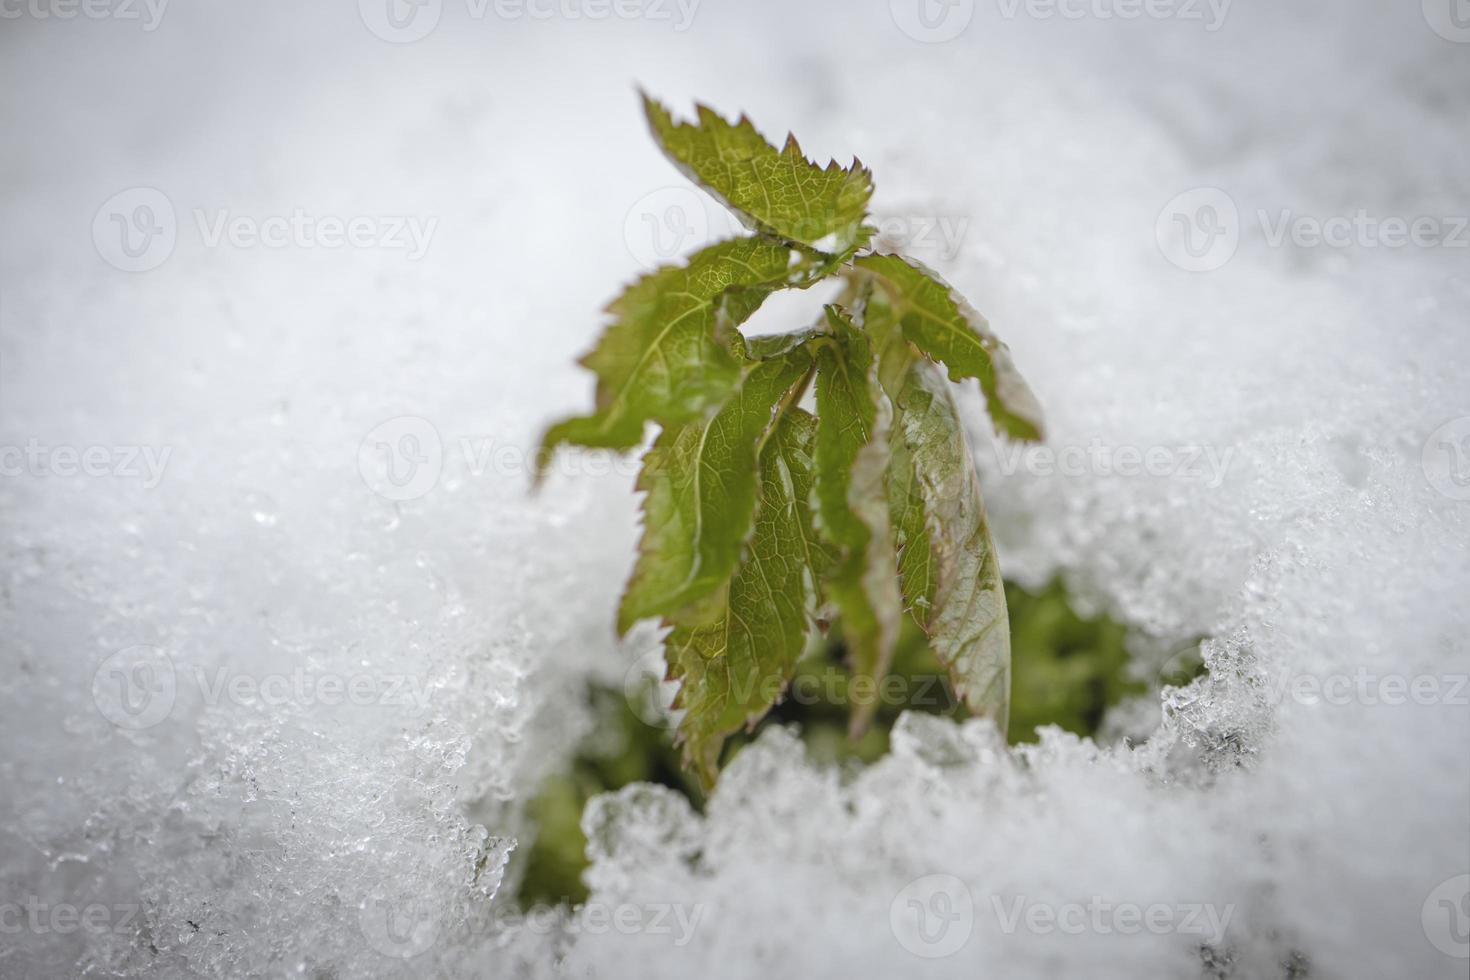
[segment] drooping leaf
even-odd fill
[[[639,620],[668,615],[711,594],[730,578],[751,529],[757,494],[757,463],[763,440],[772,426],[773,412],[812,366],[812,356],[798,346],[777,359],[749,362],[737,390],[724,407],[707,419],[665,428],[647,454],[637,487],[646,494],[643,504],[644,531],[637,560],[619,610],[619,630],[624,632]]]
[[[829,306],[826,311],[833,341],[819,347],[816,398],[818,414],[816,496],[822,529],[839,550],[842,558],[827,583],[827,590],[845,625],[844,633],[854,674],[871,680],[874,692],[889,667],[897,637],[900,602],[896,556],[889,530],[889,509],[883,480],[888,458],[888,422],[890,410],[877,379],[871,341],[839,307]],[[852,721],[854,734],[861,734],[877,704],[872,698],[855,703]]]
[[[591,415],[568,419],[552,427],[544,436],[542,460],[560,443],[627,450],[642,441],[645,421],[674,424],[697,419],[728,398],[740,380],[740,363],[730,349],[735,326],[750,316],[770,292],[790,282],[793,254],[787,245],[762,238],[744,238],[717,243],[698,252],[683,266],[665,266],[639,279],[607,308],[613,319],[595,348],[580,361],[597,375],[596,409]]]
[[[878,350],[880,382],[895,406],[887,477],[891,519],[899,560],[899,576],[905,608],[929,635],[931,650],[951,674],[957,694],[977,713],[990,715],[1005,732],[1009,701],[1009,631],[1002,585],[969,447],[949,386],[933,362],[925,359],[900,324],[901,307],[892,303],[889,294],[881,290],[869,296],[864,308],[864,326]]]
[[[1039,405],[1011,360],[1008,348],[990,332],[987,321],[933,271],[911,260],[894,255],[871,254],[855,259],[855,267],[875,280],[899,317],[905,337],[927,356],[946,365],[951,381],[978,378],[994,425],[999,432],[1020,440],[1040,440],[1044,434]]]
[[[818,416],[816,493],[822,525],[833,541],[843,548],[862,547],[871,532],[853,512],[849,502],[853,462],[862,448],[875,438],[882,395],[873,376],[874,358],[870,339],[855,326],[847,313],[835,306],[828,306],[824,311],[834,340],[818,348],[816,394]]]
[[[675,165],[736,213],[747,227],[838,256],[864,245],[870,232],[862,225],[873,189],[871,173],[856,160],[846,169],[832,161],[824,168],[806,159],[792,135],[779,150],[761,136],[747,117],[731,124],[709,108],[697,105],[697,123],[676,122],[666,107],[644,95],[644,108],[655,138]]]
[[[933,607],[935,571],[923,494],[908,445],[900,428],[888,441],[889,455],[886,479],[891,535],[897,558],[900,588],[904,609],[919,627],[926,627]],[[904,336],[897,314],[884,293],[867,289],[861,295],[864,329],[874,346],[879,382],[891,404],[897,404],[914,363],[921,355]]]
[[[935,597],[934,558],[927,525],[923,493],[906,441],[902,437],[890,440],[891,453],[887,473],[887,490],[890,509],[890,524],[897,557],[900,590],[905,610],[920,627],[927,626]]]
[[[685,711],[679,730],[686,765],[694,768],[707,788],[715,781],[720,750],[727,735],[762,718],[784,690],[807,643],[816,579],[828,560],[813,529],[810,505],[815,419],[806,411],[794,407],[781,414],[760,454],[760,490],[754,532],[735,573],[711,599],[676,615],[665,645],[670,679],[681,682],[675,705]]]
[[[1004,590],[968,443],[946,380],[929,361],[914,357],[896,401],[894,442],[902,440],[909,456],[924,509],[928,552],[926,576],[906,581],[906,595],[922,581],[932,590],[932,607],[924,624],[936,657],[949,669],[957,693],[975,713],[993,718],[1001,731],[1006,732],[1010,681],[1010,636]],[[911,540],[907,547],[920,547]]]

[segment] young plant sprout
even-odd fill
[[[550,427],[540,459],[563,444],[627,451],[641,445],[648,422],[661,430],[644,458],[637,486],[643,494],[643,538],[617,617],[620,633],[646,618],[663,622],[669,679],[677,682],[683,764],[712,787],[726,736],[759,722],[780,698],[803,655],[820,634],[839,629],[854,680],[877,686],[890,668],[903,616],[913,618],[968,708],[1006,730],[1010,681],[1010,640],[1005,595],[974,467],[949,382],[977,379],[997,432],[1020,441],[1042,438],[1040,408],[986,321],[934,273],[911,259],[872,250],[868,212],[872,175],[856,158],[848,168],[809,162],[792,136],[777,150],[743,117],[734,125],[702,105],[694,122],[680,122],[647,95],[642,100],[654,137],[675,165],[737,215],[752,234],[704,247],[681,266],[664,266],[634,282],[607,309],[612,322],[581,363],[597,377],[595,410]],[[844,284],[838,301],[822,308],[809,326],[782,334],[746,338],[738,328],[776,290],[802,290],[835,277]],[[873,701],[854,705],[849,728],[859,735],[871,720]]]

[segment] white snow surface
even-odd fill
[[[1042,18],[985,0],[957,39],[923,44],[897,28],[892,3],[704,1],[683,32],[673,20],[503,17],[449,1],[428,37],[402,45],[374,37],[351,2],[169,5],[155,31],[126,20],[25,16],[0,22],[0,113],[7,134],[0,199],[0,445],[8,449],[0,502],[0,977],[984,977],[1464,977],[1470,865],[1470,492],[1453,478],[1470,476],[1470,248],[1273,245],[1256,214],[1449,218],[1470,214],[1470,45],[1441,37],[1418,2],[1235,0],[1217,31],[1190,19]],[[876,210],[912,231],[939,217],[964,230],[951,249],[920,233],[908,244],[984,310],[1043,403],[1058,460],[1165,450],[1169,475],[1122,475],[1096,462],[1055,472],[996,443],[969,392],[977,459],[1007,575],[1037,585],[1060,573],[1083,602],[1127,621],[1145,675],[1202,635],[1210,676],[1114,712],[1099,743],[1049,731],[1039,746],[1008,752],[986,726],[907,716],[890,756],[861,773],[820,768],[780,729],[740,754],[703,817],[665,788],[634,785],[589,807],[592,899],[585,910],[517,921],[508,896],[532,833],[523,804],[593,728],[581,691],[588,677],[616,685],[654,637],[616,642],[611,623],[638,529],[630,469],[568,455],[539,495],[528,494],[526,456],[549,419],[585,407],[591,386],[574,361],[602,327],[601,306],[648,256],[642,200],[685,202],[687,187],[647,139],[634,96],[638,84],[687,113],[694,99],[749,115],[773,139],[795,130],[811,157],[859,155],[877,174]],[[256,222],[299,210],[308,217],[436,220],[426,255],[389,248],[209,243],[221,211]],[[1214,272],[1176,268],[1155,239],[1160,211],[1191,188],[1221,188],[1241,213],[1239,251]],[[104,201],[135,186],[162,191],[178,215],[174,252],[148,272],[113,268],[92,229]],[[442,447],[442,469],[411,499],[389,500],[373,461],[408,434]],[[63,454],[21,466],[25,447],[103,447],[106,474],[71,474]]]

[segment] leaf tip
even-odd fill
[[[543,447],[536,455],[532,470],[530,492],[533,496],[539,494],[544,487],[549,469],[549,460],[555,450]]]
[[[638,92],[647,122],[656,139],[661,142],[661,132],[672,125],[672,115],[669,109],[640,86]]]

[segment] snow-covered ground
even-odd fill
[[[1464,977],[1470,924],[1470,411],[1470,37],[1463,0],[1062,1],[1021,0],[768,2],[481,3],[471,0],[121,4],[0,4],[0,548],[0,977],[719,976]],[[692,196],[645,136],[633,90],[747,112],[773,138],[794,129],[812,157],[859,155],[875,171],[886,232],[956,283],[991,318],[1048,411],[1048,450],[1019,457],[975,423],[976,449],[1007,575],[1038,584],[1060,571],[1078,595],[1136,627],[1139,662],[1158,667],[1203,634],[1210,677],[1115,714],[1105,745],[1058,735],[1009,753],[984,729],[910,717],[886,760],[854,778],[814,767],[779,730],[739,757],[703,818],[666,790],[635,786],[590,808],[593,899],[578,917],[517,919],[497,885],[514,878],[528,795],[592,727],[579,691],[589,675],[616,685],[652,641],[614,642],[611,617],[637,532],[629,468],[569,455],[539,497],[527,495],[527,454],[548,419],[584,406],[589,384],[572,361],[601,328],[600,306],[641,267],[728,227]]]

